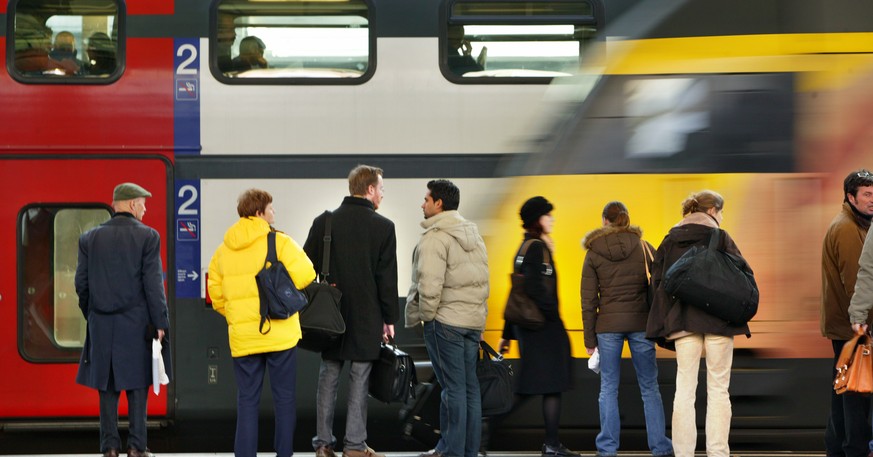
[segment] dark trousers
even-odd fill
[[[127,395],[129,423],[129,434],[127,444],[127,449],[135,449],[139,451],[145,451],[147,442],[147,427],[146,429],[148,387],[145,388],[125,391]],[[118,430],[118,407],[120,392],[110,391],[99,391],[101,452],[105,452],[111,449],[122,450],[120,436]]]
[[[275,425],[274,436],[274,447],[277,457],[290,457],[292,453],[293,438],[296,426],[296,347],[282,351],[258,354],[234,358],[234,370],[238,389],[237,404],[237,422],[234,449],[234,457],[255,457],[257,453],[258,437],[258,412],[265,371],[269,370],[274,404]]]
[[[858,395],[850,394],[837,395],[835,391],[831,388],[831,411],[825,435],[825,445],[827,457],[866,457],[869,451],[868,444],[871,437],[871,427],[867,420],[870,409],[870,398]],[[847,341],[841,340],[833,340],[834,360],[831,380],[836,376],[836,363],[842,349]]]

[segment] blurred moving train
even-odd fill
[[[584,254],[578,240],[599,225],[602,204],[620,198],[654,245],[680,217],[679,202],[692,191],[712,187],[727,197],[726,225],[755,270],[763,301],[749,340],[738,339],[732,387],[734,409],[732,442],[736,448],[818,449],[829,406],[830,346],[818,333],[820,242],[840,203],[842,177],[871,159],[873,4],[847,0],[767,0],[751,3],[668,0],[216,0],[11,0],[1,11],[6,69],[0,76],[0,190],[0,366],[0,426],[5,434],[22,430],[96,426],[97,394],[73,382],[85,330],[73,287],[78,235],[109,218],[109,195],[117,182],[135,181],[153,192],[144,221],[162,234],[177,379],[148,405],[151,425],[180,432],[176,450],[185,450],[185,433],[197,424],[224,424],[210,430],[210,443],[196,450],[227,450],[235,414],[235,389],[224,321],[204,301],[204,274],[209,258],[236,215],[234,202],[241,191],[255,186],[273,193],[277,227],[302,243],[314,216],[337,205],[346,192],[345,175],[357,162],[378,165],[385,169],[386,199],[380,211],[397,225],[400,292],[408,289],[411,253],[419,235],[419,206],[428,178],[453,178],[462,190],[461,213],[479,224],[488,245],[493,279],[486,339],[499,339],[511,257],[522,235],[516,211],[526,197],[542,194],[554,201],[562,309],[577,360],[575,389],[565,397],[565,443],[577,450],[593,449],[599,379],[585,368],[578,281]],[[305,450],[313,433],[317,354],[300,354],[297,449]],[[401,439],[396,405],[370,404],[370,444],[380,450],[422,449]],[[494,447],[521,450],[539,448],[540,416],[532,403],[528,412],[510,417]],[[624,369],[622,402],[626,449],[645,449],[642,409],[632,370]],[[670,352],[661,353],[662,392],[670,414],[675,371]],[[426,356],[419,335],[401,329],[398,342],[422,360]]]

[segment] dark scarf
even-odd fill
[[[871,220],[873,220],[873,215],[868,216],[858,211],[855,206],[850,203],[851,202],[846,201],[846,204],[849,206],[858,225],[868,231],[871,225]]]

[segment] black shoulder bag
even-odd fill
[[[345,332],[346,326],[339,308],[342,295],[341,291],[328,283],[331,243],[331,213],[326,210],[322,269],[320,281],[311,283],[305,290],[309,303],[300,313],[300,322],[302,333],[302,338],[298,344],[300,348],[316,352],[321,352],[334,346]]]

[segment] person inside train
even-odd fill
[[[560,315],[557,286],[557,274],[554,258],[555,247],[551,236],[554,220],[552,215],[553,205],[541,195],[528,199],[522,206],[519,213],[525,230],[524,238],[514,259],[514,272],[524,276],[524,291],[535,303],[546,320],[540,328],[528,328],[506,321],[499,345],[500,353],[509,352],[511,340],[517,340],[520,352],[521,366],[515,377],[515,400],[510,415],[530,399],[541,395],[545,434],[541,457],[580,457],[578,453],[572,451],[562,444],[559,438],[559,430],[563,393],[572,387],[572,361],[569,337]],[[486,450],[493,430],[497,428],[505,416],[496,416],[483,425],[482,444]]]
[[[585,346],[588,354],[593,355],[597,350],[600,360],[600,391],[599,395],[600,431],[595,440],[598,456],[615,456],[619,449],[621,424],[618,398],[622,352],[626,340],[629,347],[643,402],[649,448],[654,456],[667,456],[673,453],[671,440],[665,435],[665,415],[658,382],[658,372],[655,344],[644,335],[650,309],[647,298],[653,247],[642,239],[642,229],[631,224],[627,207],[621,201],[613,201],[606,204],[602,212],[602,227],[589,232],[581,242],[587,251],[583,264],[581,283],[582,312]]]
[[[458,75],[462,75],[469,72],[484,71],[484,61],[487,54],[487,48],[483,47],[477,60],[472,57],[472,46],[469,40],[465,38],[465,28],[461,25],[449,25],[447,33],[447,63],[452,72]]]
[[[673,406],[672,429],[673,450],[676,457],[694,457],[697,440],[697,417],[695,406],[701,355],[705,354],[707,376],[706,417],[706,456],[711,457],[730,457],[728,440],[732,413],[729,389],[735,335],[751,336],[748,324],[735,325],[671,296],[666,292],[663,281],[666,271],[686,252],[695,246],[707,247],[713,234],[719,235],[718,250],[743,258],[736,244],[727,232],[719,228],[723,220],[724,198],[714,191],[704,190],[691,195],[682,202],[683,219],[670,229],[655,254],[651,273],[654,289],[654,296],[647,323],[646,336],[662,346],[675,351],[677,364],[676,389]]]
[[[219,12],[217,17],[218,19],[216,30],[216,60],[219,71],[226,73],[233,70],[232,53],[232,49],[233,45],[236,40],[235,19],[233,15],[226,13]]]
[[[268,68],[268,63],[264,57],[266,47],[263,41],[259,38],[255,36],[247,36],[241,40],[239,47],[239,55],[232,59],[232,69],[238,72],[242,72],[253,69],[262,68]]]
[[[50,64],[51,60],[49,54],[51,48],[52,30],[46,26],[35,17],[30,15],[20,14],[15,17],[15,68],[20,72],[26,75],[41,75],[46,71],[51,69],[54,65]]]
[[[229,342],[237,388],[237,420],[234,448],[234,457],[256,457],[258,449],[258,414],[265,373],[269,372],[274,405],[274,449],[276,457],[291,457],[296,423],[296,406],[297,342],[302,338],[298,312],[285,319],[273,319],[266,334],[261,332],[260,301],[259,289],[255,277],[263,268],[268,246],[268,234],[275,232],[276,255],[287,271],[296,287],[302,290],[315,279],[315,270],[305,252],[291,237],[274,229],[275,214],[270,193],[259,189],[249,189],[239,197],[237,211],[240,218],[226,231],[223,241],[211,258],[208,269],[208,290],[214,310],[227,319]]]
[[[859,270],[865,266],[862,261],[859,265],[873,216],[873,175],[865,168],[848,173],[843,182],[841,210],[832,221],[823,241],[821,270],[822,282],[820,325],[823,336],[831,341],[835,363],[831,365],[831,380],[836,376],[836,363],[844,346],[854,335],[849,316],[860,316],[860,313],[849,314],[850,304],[856,304],[855,294],[862,290],[856,281],[864,277]],[[854,395],[839,395],[830,387],[831,407],[825,434],[825,449],[828,456],[867,456],[871,430],[867,422],[870,408],[869,399]],[[861,321],[869,324],[872,320],[865,315]]]
[[[100,32],[95,32],[89,37],[86,49],[87,59],[87,70],[89,75],[107,75],[113,73],[117,67],[116,52],[115,45],[107,34]]]
[[[58,67],[64,70],[65,73],[69,75],[82,74],[83,64],[78,57],[78,51],[76,48],[75,36],[69,31],[61,31],[56,34],[50,53],[49,51],[49,58],[56,62]]]

